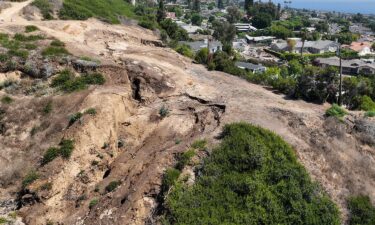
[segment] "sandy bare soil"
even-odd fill
[[[51,190],[40,194],[33,204],[24,206],[18,211],[26,224],[44,224],[49,221],[71,224],[144,224],[151,221],[163,171],[174,163],[176,153],[186,150],[189,144],[199,138],[207,138],[211,145],[215,145],[222,126],[230,122],[245,121],[270,129],[281,136],[294,147],[300,161],[340,207],[341,211],[346,215],[345,199],[348,195],[363,193],[375,198],[375,148],[365,144],[356,136],[355,121],[363,116],[357,112],[352,112],[343,123],[325,118],[324,114],[329,105],[318,105],[298,100],[290,100],[263,87],[249,83],[239,78],[220,72],[209,72],[201,65],[194,64],[188,59],[167,48],[155,47],[158,39],[151,31],[135,26],[109,25],[94,19],[83,21],[28,21],[21,16],[22,8],[31,2],[15,3],[0,14],[0,31],[12,33],[20,26],[35,25],[44,33],[67,43],[68,50],[75,55],[84,55],[100,59],[105,66],[99,69],[107,78],[106,85],[92,88],[80,93],[50,97],[58,106],[52,118],[31,117],[42,99],[20,95],[14,96],[18,105],[10,107],[9,111],[19,118],[9,123],[12,128],[6,136],[0,136],[0,169],[5,170],[0,175],[0,180],[9,177],[16,172],[21,179],[27,168],[34,167],[47,147],[58,143],[61,137],[73,138],[76,143],[72,158],[68,161],[57,160],[38,170],[44,175],[32,185],[35,192],[44,182],[54,182]],[[98,112],[95,116],[85,116],[80,124],[65,128],[68,114],[95,107]],[[15,199],[19,181],[0,183],[0,200]],[[50,128],[35,137],[30,137],[29,132],[33,123],[51,122]],[[121,181],[120,187],[111,193],[104,193],[105,186],[113,180]],[[163,105],[171,111],[168,117],[160,118],[158,112]],[[95,198],[100,200],[98,206],[89,210],[88,203]],[[118,140],[124,140],[126,145],[119,147]],[[27,147],[35,153],[30,158]],[[26,109],[31,114],[21,114]],[[21,164],[27,158],[29,163]],[[92,161],[99,161],[95,166]]]

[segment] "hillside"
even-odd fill
[[[11,84],[3,86],[0,91],[1,104],[0,109],[0,215],[4,215],[9,220],[18,220],[28,224],[143,224],[157,219],[158,199],[165,170],[176,165],[176,155],[185,151],[197,139],[207,139],[209,152],[222,141],[219,137],[225,125],[236,122],[246,122],[273,131],[292,146],[298,161],[304,166],[312,179],[318,183],[338,207],[344,222],[348,218],[347,201],[348,196],[363,194],[375,201],[375,147],[374,138],[375,122],[373,118],[364,118],[362,113],[351,111],[342,121],[324,114],[329,104],[320,105],[298,100],[291,100],[269,89],[222,72],[209,71],[202,65],[195,64],[189,59],[162,45],[157,35],[153,32],[134,25],[109,24],[94,18],[82,21],[70,20],[40,20],[40,15],[32,17],[25,10],[32,1],[18,2],[1,11],[0,33],[7,33],[6,47],[0,48],[1,54],[12,53],[14,58],[1,61],[0,82],[12,80]],[[106,81],[82,79],[93,74],[101,74]],[[26,33],[29,26],[36,26],[37,30]],[[61,73],[67,69],[71,71],[65,78]],[[18,43],[17,48],[8,43]],[[17,217],[10,214],[16,210]],[[72,152],[69,141],[73,143]],[[7,63],[13,60],[16,64]]]

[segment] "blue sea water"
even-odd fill
[[[293,8],[321,10],[330,11],[342,12],[351,13],[374,14],[375,14],[375,0],[291,0],[292,2],[289,6]],[[281,3],[284,7],[284,0],[271,0],[276,3]],[[264,3],[267,0],[263,0]]]

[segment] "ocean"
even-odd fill
[[[291,2],[290,7],[294,8],[320,10],[341,12],[350,13],[375,14],[375,0],[290,0]],[[284,0],[271,0],[275,3],[281,3],[284,7]],[[264,2],[268,0],[263,0]]]

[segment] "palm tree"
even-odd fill
[[[301,57],[303,56],[303,52],[305,44],[305,42],[308,37],[308,30],[305,28],[304,27],[301,31],[302,45],[300,53],[301,53]]]

